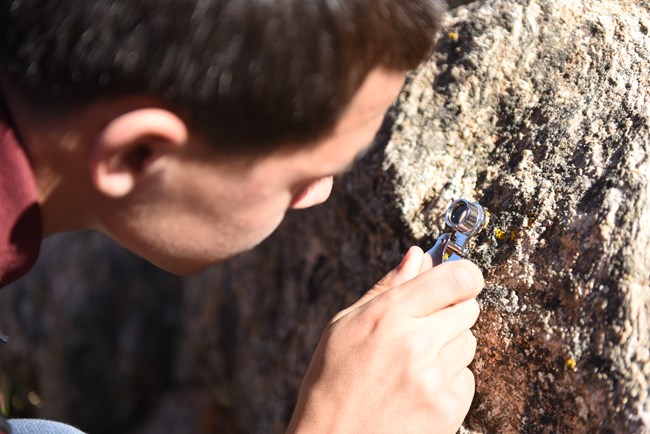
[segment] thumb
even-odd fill
[[[421,248],[417,246],[412,246],[405,255],[401,263],[396,268],[392,270],[378,282],[375,286],[379,286],[385,288],[383,292],[387,289],[400,285],[414,278],[419,275],[425,258],[425,254]]]
[[[338,313],[332,321],[333,323],[350,312],[355,310],[389,289],[402,284],[418,276],[423,268],[428,268],[422,264],[425,262],[425,255],[422,249],[416,246],[412,246],[405,255],[401,263],[387,274],[376,284],[362,296],[359,300],[349,307]]]

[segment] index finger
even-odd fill
[[[466,260],[445,262],[431,269],[426,271],[409,281],[391,290],[398,292],[397,297],[402,309],[408,314],[414,317],[424,317],[450,306],[475,297],[484,286],[483,275],[479,268],[471,262]]]

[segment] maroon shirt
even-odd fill
[[[27,154],[19,142],[0,101],[0,288],[26,274],[35,262],[39,252],[42,235],[41,218],[36,181]]]

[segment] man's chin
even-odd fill
[[[203,260],[197,260],[193,261],[185,259],[170,259],[162,261],[149,260],[151,263],[168,272],[180,276],[192,276],[200,273],[212,266],[217,265],[238,257],[252,250],[255,246],[252,247],[240,252],[236,252],[226,256]]]
[[[174,265],[155,263],[157,262],[152,262],[153,264],[169,273],[179,276],[190,276],[198,274],[206,270],[211,264],[205,265],[198,265],[194,264],[190,265],[182,264],[184,265],[172,264]]]
[[[150,260],[151,263],[168,272],[180,276],[189,276],[198,274],[204,271],[211,266],[225,261],[229,258],[224,258],[210,262],[206,261],[199,261],[177,260],[172,259],[161,261]]]

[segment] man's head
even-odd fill
[[[431,51],[441,8],[434,0],[121,0],[9,0],[0,5],[0,57],[4,90],[17,126],[32,156],[42,194],[46,231],[88,226],[102,230],[136,252],[172,271],[191,272],[256,245],[275,228],[291,205],[307,206],[325,199],[330,180],[322,182],[308,194],[301,194],[314,181],[340,172],[370,143],[387,107],[398,92],[405,71],[418,65]]]

